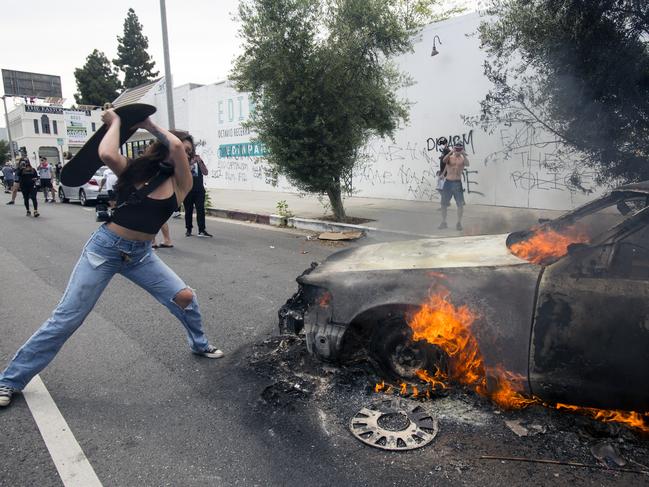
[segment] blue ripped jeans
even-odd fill
[[[202,328],[202,320],[195,294],[191,303],[184,310],[174,300],[175,296],[187,286],[152,250],[150,241],[143,242],[123,239],[102,225],[91,237],[84,247],[81,256],[72,273],[63,296],[50,317],[18,351],[6,369],[0,375],[0,385],[22,390],[32,378],[48,365],[66,341],[83,322],[92,309],[112,277],[118,272],[146,290],[171,311],[181,322],[185,328],[190,348],[197,352],[207,350],[208,343]]]

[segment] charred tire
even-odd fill
[[[403,316],[395,316],[379,322],[371,335],[368,350],[369,357],[386,379],[390,380],[407,379],[415,379],[417,370],[423,369],[433,374],[437,368],[446,369],[446,355],[439,349],[433,345],[423,340],[412,341],[412,331]]]

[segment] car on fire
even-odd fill
[[[343,362],[364,356],[376,363],[387,377],[413,378],[417,370],[434,370],[448,357],[424,340],[414,340],[408,321],[436,290],[443,289],[454,302],[477,311],[473,329],[486,367],[501,367],[523,379],[522,394],[550,403],[632,411],[649,411],[649,181],[620,187],[556,219],[541,222],[533,228],[508,234],[437,238],[376,244],[341,250],[297,277],[298,291],[279,311],[280,332],[303,333],[310,353],[326,361]]]

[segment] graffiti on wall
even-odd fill
[[[405,188],[409,196],[416,200],[431,201],[440,199],[440,194],[437,188],[441,151],[440,140],[442,136],[427,138],[425,144],[421,145],[417,142],[408,142],[404,145],[390,144],[383,140],[377,140],[372,142],[366,147],[361,159],[361,163],[354,168],[352,180],[353,184],[357,186],[363,185],[372,187],[383,186],[399,186]],[[443,136],[452,144],[462,142],[465,146],[465,150],[470,154],[475,154],[475,149],[473,137],[473,129],[466,133]],[[472,168],[464,171],[463,180],[466,192],[484,196],[477,188],[478,184],[477,177],[478,171]],[[386,169],[379,169],[386,161],[394,168]]]
[[[509,178],[514,187],[528,192],[543,191],[568,191],[572,193],[580,193],[590,194],[597,188],[596,173],[584,165],[582,158],[546,132],[530,125],[503,127],[499,132],[499,141],[502,149],[486,156],[484,160],[485,164],[507,162],[509,168]]]

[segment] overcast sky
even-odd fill
[[[123,35],[123,23],[129,8],[134,9],[149,41],[149,52],[162,76],[164,71],[159,0],[1,0],[0,29],[0,68],[56,75],[61,77],[63,94],[67,107],[74,102],[73,94],[77,91],[73,70],[84,65],[86,57],[95,49],[103,51],[111,62],[117,53],[117,36]],[[223,80],[227,77],[232,61],[239,53],[238,23],[231,18],[237,13],[238,0],[166,0],[167,18],[172,72],[175,87],[190,82],[206,84]],[[1,116],[0,126],[4,126],[4,116]],[[8,99],[8,109],[12,106]]]
[[[164,71],[159,0],[0,0],[0,68],[61,76],[63,94],[66,107],[74,103],[73,93],[77,92],[73,69],[84,66],[86,57],[95,49],[103,51],[111,62],[117,53],[117,36],[123,35],[123,23],[129,8],[134,9],[149,41],[149,52],[162,76]],[[240,52],[240,40],[237,35],[239,24],[233,18],[237,13],[238,0],[166,0],[171,66],[175,87],[190,82],[202,84],[216,83],[227,78],[233,60]],[[480,0],[448,0],[450,4],[458,3],[474,8]],[[4,116],[0,116],[0,126],[5,126]],[[8,98],[8,110],[14,106]]]

